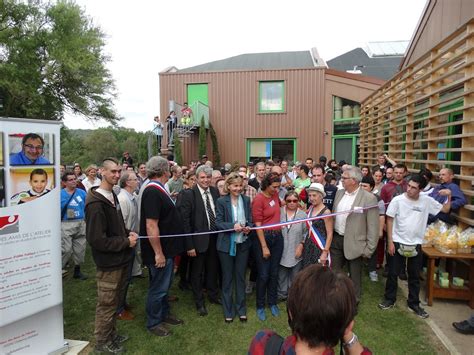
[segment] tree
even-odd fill
[[[95,130],[89,135],[84,139],[84,145],[86,148],[86,156],[89,162],[92,162],[97,164],[102,162],[103,159],[107,157],[114,157],[121,156],[121,151],[117,140],[115,136],[111,131],[111,129],[104,128],[100,128]]]
[[[198,153],[200,157],[206,154],[207,147],[206,146],[207,134],[204,121],[204,116],[201,117],[201,118],[199,130],[198,143]]]
[[[182,146],[181,141],[176,131],[176,129],[173,134],[173,138],[174,146],[173,151],[174,155],[174,159],[177,164],[181,166],[183,163],[183,159]]]
[[[92,21],[79,6],[69,1],[59,1],[55,3],[44,3],[39,0],[31,0],[27,2],[11,0],[1,0],[0,5],[0,98],[3,99],[4,107],[2,114],[7,116],[61,120],[66,112],[82,115],[91,120],[104,119],[115,124],[119,119],[116,115],[112,100],[115,96],[114,84],[110,73],[106,67],[109,58],[104,54],[105,36],[99,27],[93,25]]]
[[[217,136],[215,131],[212,125],[212,123],[209,123],[210,139],[211,137],[212,146],[213,158],[213,162],[215,166],[221,166],[221,159],[218,144]]]

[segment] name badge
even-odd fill
[[[75,219],[75,211],[72,209],[67,209],[67,218],[70,219]]]
[[[353,213],[357,213],[360,214],[364,213],[364,211],[363,207],[354,207],[353,209]]]
[[[271,200],[269,204],[272,208],[275,204],[275,203],[273,199],[272,202]]]
[[[414,211],[418,212],[422,212],[422,208],[421,208],[417,206],[413,206],[412,209]]]

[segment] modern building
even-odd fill
[[[405,163],[411,171],[417,171],[423,167],[427,167],[436,174],[441,168],[448,167],[453,170],[463,192],[470,202],[461,209],[457,219],[464,225],[474,226],[474,24],[474,0],[428,0],[406,53],[400,64],[400,72],[362,102],[360,134],[361,141],[359,163],[363,165],[375,165],[377,154],[383,151],[389,154],[395,161]]]
[[[298,161],[310,157],[317,158],[322,155],[353,163],[358,161],[360,102],[384,83],[382,79],[329,68],[314,48],[307,51],[244,54],[179,70],[173,66],[160,73],[160,88],[161,116],[165,118],[172,109],[179,113],[182,104],[187,101],[193,110],[192,122],[185,124],[187,134],[183,134],[183,153],[185,162],[198,158],[198,135],[193,133],[204,116],[206,128],[209,121],[216,132],[222,162],[245,162],[250,160],[276,158]],[[208,155],[212,155],[209,143]]]

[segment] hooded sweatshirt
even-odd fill
[[[125,267],[132,261],[133,255],[133,250],[130,246],[128,237],[129,233],[125,226],[117,196],[113,194],[115,202],[115,206],[106,198],[103,195],[96,191],[98,187],[92,187],[86,197],[85,217],[86,223],[86,238],[91,247],[93,257],[97,270],[106,271],[113,271]]]

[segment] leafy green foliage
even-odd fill
[[[215,131],[212,125],[212,123],[209,123],[210,139],[211,137],[212,146],[213,158],[213,162],[215,166],[221,166],[221,159],[218,144],[217,136]]]
[[[147,144],[149,133],[136,132],[132,129],[112,127],[93,130],[70,130],[63,127],[61,131],[61,162],[67,165],[71,165],[75,162],[79,163],[84,167],[90,164],[99,164],[105,157],[114,157],[121,158],[123,152],[128,151],[132,157],[136,166],[140,163],[148,160]]]
[[[207,148],[207,134],[205,126],[204,116],[201,117],[201,118],[199,130],[198,143],[198,151],[199,157],[206,154]]]
[[[179,166],[183,165],[183,159],[182,144],[180,139],[176,131],[176,129],[173,134],[174,150],[173,148],[174,160]]]
[[[64,117],[65,112],[82,115],[91,120],[104,119],[115,124],[118,119],[112,101],[115,95],[112,77],[106,66],[109,59],[103,52],[106,37],[99,27],[95,26],[79,6],[69,1],[59,1],[55,3],[45,3],[39,0],[31,0],[27,2],[11,0],[1,0],[0,5],[0,96],[4,102],[4,108],[2,114],[7,116],[59,120]]]

